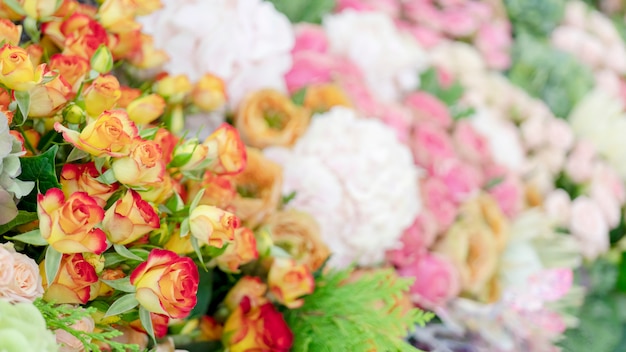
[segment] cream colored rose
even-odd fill
[[[23,254],[16,252],[11,245],[0,245],[0,267],[2,271],[6,270],[9,274],[8,280],[4,285],[0,281],[0,297],[11,302],[32,302],[37,298],[43,296],[42,278],[40,277],[39,268],[34,260]],[[8,264],[5,269],[3,264]],[[1,273],[0,276],[4,276],[5,273]],[[4,280],[6,278],[2,277],[0,279]]]

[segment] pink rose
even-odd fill
[[[434,96],[428,93],[419,91],[410,94],[404,99],[404,104],[412,110],[415,116],[418,121],[430,121],[444,128],[447,128],[451,126],[453,122],[448,109],[446,105]]]
[[[411,126],[412,120],[410,111],[406,108],[400,105],[389,104],[382,107],[382,113],[381,120],[387,125],[393,128],[397,135],[399,140],[403,143],[407,143],[409,140],[411,130]]]
[[[57,343],[60,347],[58,352],[81,352],[85,350],[85,346],[74,336],[64,330],[59,329],[54,331],[56,338]],[[90,317],[85,317],[75,323],[71,327],[78,331],[82,331],[90,333],[94,331],[95,325],[94,320]]]
[[[607,188],[610,193],[615,196],[620,205],[623,205],[626,200],[626,191],[619,175],[616,170],[606,163],[602,162],[596,162],[593,167],[592,179],[591,181],[593,185],[597,184]]]
[[[412,21],[432,27],[433,29],[440,30],[440,19],[439,21],[440,12],[431,1],[409,1],[404,4],[403,12],[403,16]]]
[[[546,126],[546,119],[541,115],[534,115],[523,121],[520,125],[520,132],[526,146],[532,149],[538,148],[542,146],[549,141],[547,135]]]
[[[449,300],[457,296],[460,290],[459,279],[458,274],[455,270],[454,266],[446,258],[430,253],[426,253],[416,262],[409,266],[403,267],[398,270],[399,276],[416,278],[410,289],[413,301],[427,308],[435,308],[443,305]]]
[[[491,6],[486,2],[467,1],[463,1],[465,9],[470,14],[479,21],[483,22],[486,21],[490,21],[493,17],[493,11]]]
[[[292,51],[293,54],[305,51],[311,51],[322,54],[327,53],[329,44],[324,29],[320,26],[309,24],[300,24],[295,27],[296,42]]]
[[[425,209],[428,210],[436,222],[437,226],[437,233],[440,233],[448,229],[448,228],[454,221],[458,213],[458,207],[456,203],[452,198],[450,193],[445,184],[440,180],[436,178],[427,178],[421,185],[425,205]]]
[[[426,253],[429,246],[433,243],[436,238],[437,232],[437,225],[433,217],[427,211],[423,211],[415,220],[411,226],[405,230],[401,238],[402,247],[388,252],[387,256],[390,262],[401,267],[408,266],[417,261],[419,257]]]
[[[596,155],[596,151],[594,147],[591,143],[584,141],[579,141],[574,147],[567,159],[565,165],[565,170],[567,174],[574,182],[579,183],[585,182],[591,178],[593,170],[593,162]]]
[[[546,196],[543,206],[548,216],[555,221],[557,225],[563,226],[568,224],[570,220],[571,205],[571,201],[570,197],[567,192],[562,189],[555,189]]]
[[[334,72],[337,76],[337,80],[339,84],[350,98],[357,110],[366,116],[378,116],[380,108],[378,103],[369,90],[362,71],[352,62],[346,59],[340,59],[334,58],[336,72]]]
[[[478,31],[475,40],[475,45],[482,54],[488,66],[492,68],[500,70],[508,68],[511,62],[509,52],[512,40],[508,23],[497,22],[483,24]]]
[[[524,191],[522,182],[519,178],[509,174],[504,180],[491,188],[490,188],[488,193],[494,198],[505,215],[509,218],[513,218],[521,211],[523,204]]]
[[[453,141],[460,156],[466,161],[478,165],[490,161],[490,148],[488,142],[481,134],[477,133],[471,123],[466,120],[461,120],[456,125],[453,134]]]
[[[462,202],[474,194],[480,189],[483,182],[483,176],[478,169],[471,165],[462,162],[456,158],[442,159],[437,158],[431,169],[431,174],[442,182],[455,202]]]
[[[397,26],[408,33],[420,43],[422,47],[426,49],[433,48],[442,42],[444,38],[440,33],[427,27],[417,25],[409,24],[405,22],[399,21],[397,24]]]
[[[400,11],[400,2],[393,0],[338,0],[336,10],[339,12],[348,9],[359,11],[371,11],[382,12],[392,17],[397,17]]]
[[[43,296],[44,291],[38,265],[34,260],[23,254],[16,252],[11,245],[0,245],[0,267],[3,267],[2,263],[10,264],[11,261],[13,266],[6,271],[11,275],[9,282],[5,285],[0,285],[0,298],[7,299],[12,302],[31,302],[38,298]],[[12,260],[7,259],[7,252],[12,258]]]
[[[466,12],[461,9],[452,9],[450,10],[444,11],[439,14],[439,21],[441,29],[446,33],[454,37],[468,37],[476,31],[478,26],[476,19]]]
[[[597,258],[600,255],[608,251],[609,247],[609,227],[599,206],[594,200],[585,196],[581,196],[574,200],[571,207],[570,232],[578,239],[583,256],[590,260]]]
[[[452,140],[445,130],[432,123],[418,123],[414,128],[412,141],[410,142],[410,146],[412,149],[415,161],[419,166],[430,167],[435,160],[447,159],[456,157]]]
[[[14,259],[12,253],[4,247],[5,246],[0,245],[0,292],[4,290],[4,288],[11,284],[13,280],[14,274]]]
[[[546,131],[546,135],[549,142],[551,146],[560,150],[565,151],[569,150],[573,146],[575,139],[575,137],[571,127],[565,120],[554,118],[547,121]]]
[[[333,67],[333,59],[323,54],[305,51],[294,54],[293,59],[293,64],[289,72],[285,73],[285,80],[289,92],[294,92],[301,88],[312,84],[327,83],[331,81],[331,74]]]

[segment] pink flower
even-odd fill
[[[412,110],[415,116],[418,121],[430,121],[444,128],[447,128],[452,125],[452,119],[446,105],[434,96],[428,93],[419,91],[410,94],[404,99],[404,104]]]
[[[478,49],[483,55],[486,62],[489,67],[500,70],[508,68],[511,62],[509,54],[509,50],[512,40],[509,28],[508,23],[496,22],[483,24],[478,31],[475,40],[475,44]]]
[[[462,9],[453,9],[444,11],[439,14],[439,18],[441,29],[448,34],[455,37],[466,37],[474,33],[478,26],[476,19]]]
[[[570,228],[570,232],[578,239],[583,256],[590,260],[597,258],[600,255],[608,251],[609,247],[609,227],[599,206],[594,200],[585,196],[577,197],[573,202],[571,209]]]
[[[444,185],[454,201],[461,202],[476,193],[480,188],[483,182],[483,175],[472,165],[464,163],[459,160],[454,158],[444,159],[437,158],[430,170],[433,177],[438,178]]]
[[[3,271],[0,277],[4,282],[5,276],[9,276],[9,280],[3,286],[0,281],[0,299],[6,299],[13,303],[22,302],[33,302],[37,297],[42,297],[44,292],[42,284],[42,280],[39,271],[39,267],[34,260],[23,254],[16,252],[10,244],[0,245],[0,267]]]
[[[555,189],[546,196],[543,206],[548,216],[555,221],[558,225],[562,226],[568,224],[570,220],[571,205],[571,201],[570,197],[567,192],[561,189]]]
[[[382,107],[382,113],[381,120],[387,125],[394,129],[398,138],[402,143],[406,143],[409,141],[411,129],[411,124],[412,120],[410,111],[406,108],[400,105],[389,104]]]
[[[425,49],[433,48],[434,47],[444,40],[444,37],[438,32],[427,27],[416,25],[408,24],[404,22],[399,21],[397,24],[399,28],[400,28],[412,35]]]
[[[292,50],[293,54],[305,51],[311,51],[323,54],[327,53],[329,44],[324,29],[320,26],[308,24],[300,24],[295,27],[295,35],[296,35],[294,48]]]
[[[550,145],[563,151],[567,151],[573,146],[575,139],[574,134],[570,125],[564,120],[556,118],[547,120],[546,132]]]
[[[388,252],[387,256],[390,262],[400,267],[409,266],[417,261],[420,256],[424,255],[427,251],[429,246],[433,243],[436,238],[437,232],[437,225],[432,215],[424,211],[418,216],[410,227],[406,229],[401,238],[402,247]]]
[[[56,338],[57,343],[60,345],[59,352],[67,352],[84,351],[84,345],[74,336],[64,330],[59,329],[54,331]],[[71,327],[75,330],[90,333],[94,331],[95,325],[94,320],[90,317],[85,317],[75,323]]]
[[[365,78],[361,70],[354,63],[347,59],[334,59],[336,64],[334,73],[337,75],[337,81],[351,99],[357,110],[366,116],[379,116],[380,108],[378,103],[368,88]]]
[[[410,143],[413,153],[415,161],[419,166],[430,167],[435,160],[454,158],[455,154],[453,143],[446,131],[439,127],[431,123],[420,123],[415,126],[413,133],[413,139]]]
[[[597,162],[594,166],[590,189],[589,193],[591,197],[599,206],[610,228],[614,228],[618,225],[621,218],[621,207],[623,204],[626,196],[624,186],[621,181],[615,170],[605,163],[601,162]]]
[[[454,76],[449,72],[445,69],[441,67],[436,67],[438,81],[441,87],[445,89],[450,87],[454,84],[455,80]]]
[[[523,185],[520,179],[512,175],[508,175],[504,180],[493,187],[489,189],[489,193],[496,201],[506,216],[510,218],[514,218],[519,213],[523,206]]]
[[[435,254],[427,253],[416,262],[409,266],[403,267],[398,270],[399,276],[416,278],[410,290],[413,300],[417,303],[428,308],[433,308],[444,305],[447,301],[457,296],[460,290],[458,274],[455,270],[454,266],[446,259]]]
[[[334,63],[332,58],[323,54],[311,51],[311,52],[304,51],[294,54],[293,59],[293,65],[290,70],[290,71],[285,74],[285,81],[289,92],[294,92],[301,88],[312,84],[327,83],[331,81],[331,75]]]
[[[478,165],[485,163],[490,161],[490,148],[488,142],[483,136],[476,132],[474,128],[468,120],[461,120],[456,125],[453,134],[453,141],[460,156],[466,161]]]
[[[382,12],[392,17],[397,17],[400,11],[400,3],[395,0],[338,0],[336,9],[338,13],[339,12],[349,9],[357,11],[373,11]]]
[[[581,183],[585,182],[591,178],[593,170],[593,161],[596,155],[596,151],[592,143],[584,141],[579,141],[574,147],[569,156],[565,164],[565,170],[567,174],[574,182]]]
[[[428,178],[422,184],[422,189],[425,207],[425,209],[429,211],[437,225],[437,232],[440,233],[448,229],[448,228],[454,221],[458,213],[458,207],[456,203],[452,198],[451,194],[445,184],[440,180],[436,178]]]

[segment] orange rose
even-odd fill
[[[104,269],[101,274],[100,279],[103,280],[109,280],[111,281],[120,279],[126,276],[124,272],[120,269]],[[113,294],[115,290],[104,282],[100,282],[99,290],[98,292],[98,296],[109,296]]]
[[[155,50],[153,37],[143,34],[140,34],[141,44],[138,50],[134,51],[128,58],[131,64],[142,69],[147,69],[157,67],[165,63],[169,59],[167,54],[162,50]]]
[[[158,214],[150,204],[141,198],[139,194],[133,190],[129,190],[124,197],[120,199],[115,203],[106,211],[102,224],[105,232],[112,243],[125,245],[131,243],[155,229],[160,228],[160,222]]]
[[[290,210],[278,212],[270,217],[265,224],[270,232],[275,244],[287,250],[298,263],[304,265],[311,271],[317,271],[330,255],[330,251],[321,238],[321,231],[317,222],[310,214],[291,209]]]
[[[130,155],[115,160],[112,165],[113,172],[117,180],[122,184],[136,186],[145,186],[164,181],[165,165],[163,162],[160,147],[154,141],[134,139],[130,147]]]
[[[125,32],[137,30],[141,27],[140,24],[135,21],[135,16],[137,8],[136,0],[105,0],[99,8],[98,12],[99,22],[109,31],[113,33]]]
[[[151,312],[167,315],[172,318],[179,319],[187,317],[196,304],[199,279],[198,269],[192,259],[188,257],[179,257],[175,252],[159,249],[153,249],[145,262],[141,263],[131,274],[130,281],[136,288],[136,298],[143,307]]]
[[[222,338],[223,326],[218,323],[213,317],[207,316],[202,316],[200,320],[200,341],[218,341]]]
[[[131,120],[138,124],[144,125],[150,123],[160,117],[164,112],[166,104],[165,100],[160,96],[156,94],[151,94],[139,98],[133,101],[128,105],[127,110],[129,116]]]
[[[64,107],[72,95],[72,87],[62,76],[58,75],[50,81],[42,85],[38,85],[29,90],[30,96],[30,102],[31,102],[28,116],[37,118],[46,117],[50,117]],[[51,77],[56,74],[52,72],[47,72],[43,77]]]
[[[137,51],[141,49],[141,29],[120,33],[113,33],[114,43],[111,48],[111,52],[115,60],[124,59],[128,57]]]
[[[85,260],[82,254],[79,253],[75,254],[63,254],[57,275],[53,280],[48,280],[44,269],[45,261],[42,261],[40,265],[40,272],[42,277],[44,290],[44,300],[54,302],[58,304],[84,304],[97,296],[96,284],[98,283],[98,277],[94,268],[90,263]]]
[[[208,149],[208,158],[212,160],[208,167],[209,170],[220,175],[231,175],[240,173],[245,168],[247,159],[246,148],[240,138],[238,131],[228,124],[222,124],[218,129],[205,139],[203,143]]]
[[[161,96],[168,100],[169,103],[180,103],[184,100],[185,96],[191,92],[192,86],[187,76],[183,75],[164,75],[159,77],[154,86],[154,91]]]
[[[76,55],[86,59],[90,59],[98,48],[102,45],[108,46],[109,42],[107,31],[92,17],[96,14],[80,13],[83,11],[77,11],[62,22],[54,21],[47,22],[43,30],[44,34],[58,46],[63,49],[63,54],[70,55]]]
[[[0,42],[2,42],[13,45],[19,45],[20,40],[22,31],[22,26],[15,25],[12,21],[6,18],[0,18]]]
[[[190,180],[187,184],[190,199],[194,199],[200,190],[205,190],[200,200],[199,204],[216,206],[226,210],[236,196],[236,192],[231,176],[222,176],[216,175],[211,172],[206,172],[201,182]]]
[[[86,193],[80,192],[74,193],[66,200],[62,191],[57,188],[50,188],[45,195],[38,194],[38,209],[39,225],[42,237],[56,250],[62,253],[80,253],[87,252],[100,254],[106,250],[107,246],[105,233],[100,229],[94,227],[104,219],[104,211],[93,198]]]
[[[96,157],[106,155],[116,157],[121,157],[129,154],[131,141],[138,137],[138,130],[136,126],[128,117],[125,111],[121,110],[113,110],[104,112],[93,121],[87,124],[83,130],[79,132],[70,129],[57,122],[54,126],[55,130],[63,134],[63,138],[77,148],[82,150]]]
[[[229,310],[235,310],[240,304],[244,297],[248,298],[253,306],[260,306],[268,301],[265,295],[268,286],[258,277],[248,276],[244,276],[232,287],[224,299],[224,303]]]
[[[224,324],[222,341],[230,352],[266,351],[281,352],[285,352],[289,351],[293,344],[293,335],[280,312],[269,302],[259,306],[253,305],[248,297],[244,297],[240,304],[229,317]]]
[[[45,65],[35,66],[30,59],[25,49],[8,44],[6,44],[0,48],[0,83],[4,84],[7,88],[20,91],[25,91],[30,89],[42,81]]]
[[[165,164],[169,164],[172,160],[173,152],[175,148],[178,143],[179,139],[175,134],[164,128],[159,128],[156,133],[153,140],[161,147],[163,160]]]
[[[213,246],[221,249],[226,242],[232,242],[234,239],[234,231],[238,228],[240,223],[238,218],[234,215],[219,208],[213,206],[203,205],[198,205],[189,215],[190,230],[193,237],[197,238],[200,244]]]
[[[222,254],[214,259],[217,264],[223,271],[237,273],[240,266],[258,258],[258,253],[256,243],[256,239],[253,231],[244,227],[234,230],[234,241],[228,245],[226,249]]]
[[[297,106],[285,95],[275,90],[265,89],[256,92],[248,96],[240,105],[235,118],[235,125],[241,133],[242,138],[247,145],[259,148],[264,148],[270,146],[291,146],[305,132],[309,122],[309,113],[304,109]]]
[[[297,299],[304,295],[313,293],[315,284],[313,277],[308,269],[303,265],[299,265],[295,260],[277,257],[274,260],[268,275],[268,282],[270,291],[276,298],[279,302],[291,309],[301,307],[304,303],[304,299]]]
[[[226,90],[224,82],[218,77],[210,74],[206,74],[197,82],[192,91],[191,96],[193,103],[202,110],[207,112],[214,111],[221,108],[226,104],[227,100]]]
[[[115,76],[109,75],[102,76],[98,76],[89,87],[85,90],[83,94],[85,102],[85,108],[88,115],[93,117],[101,114],[106,110],[112,109],[116,104],[121,95],[121,91],[119,82]]]
[[[142,93],[140,89],[133,88],[126,86],[120,86],[121,95],[116,104],[117,108],[126,109],[130,103],[137,99],[141,97]]]
[[[49,65],[50,69],[58,71],[61,76],[72,86],[72,91],[77,92],[86,75],[89,71],[89,63],[87,59],[77,56],[59,54],[55,54],[50,59]]]
[[[257,149],[253,148],[247,148],[247,154],[248,158],[246,168],[239,174],[233,177],[238,193],[232,203],[236,210],[235,213],[248,227],[253,228],[264,221],[275,212],[281,199],[282,181],[282,169],[279,165],[264,157],[262,153]]]
[[[111,185],[104,184],[96,180],[100,175],[96,168],[94,162],[84,164],[65,164],[61,172],[60,181],[65,196],[68,197],[77,192],[85,192],[95,200],[103,209],[107,201],[112,195],[119,188],[119,184],[115,183]]]

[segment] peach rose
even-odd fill
[[[13,303],[22,302],[32,302],[37,298],[42,297],[44,292],[38,266],[34,260],[23,254],[16,252],[11,244],[0,245],[0,270],[2,270],[2,274],[0,274],[0,299],[7,300]]]
[[[95,166],[95,162],[90,162],[85,164],[65,164],[61,172],[60,181],[63,191],[66,197],[70,197],[73,193],[80,192],[85,192],[95,200],[100,207],[104,208],[108,199],[118,190],[120,184],[116,183],[110,185],[104,184],[96,180],[100,175]]]
[[[314,279],[310,272],[306,266],[297,264],[296,260],[277,257],[275,258],[268,274],[268,283],[270,291],[276,298],[279,302],[292,309],[300,307],[304,304],[304,299],[300,298],[301,296],[313,293],[315,285]]]
[[[27,16],[36,19],[40,19],[48,17],[54,14],[59,6],[60,6],[60,2],[56,0],[23,0],[22,6]]]
[[[197,239],[200,244],[213,246],[221,249],[225,244],[234,241],[234,231],[239,227],[240,223],[239,219],[233,214],[216,207],[207,205],[199,205],[189,214],[189,219],[191,235]]]
[[[3,245],[5,246],[0,245],[0,287],[5,287],[9,285],[12,281],[14,277],[14,262],[15,260],[12,254],[12,251],[10,251],[8,245]]]
[[[321,238],[319,225],[311,215],[290,208],[289,210],[277,212],[268,219],[265,224],[270,232],[275,244],[287,250],[298,263],[303,265],[312,272],[320,268],[330,255],[330,251]]]
[[[98,15],[99,21],[105,29],[113,33],[133,31],[141,28],[141,25],[135,21],[137,6],[136,1],[132,0],[107,0],[102,3],[98,10]]]
[[[127,110],[130,119],[136,123],[142,125],[144,125],[152,122],[161,116],[165,110],[166,104],[165,100],[160,96],[156,94],[151,94],[135,99],[128,105]]]
[[[191,97],[194,104],[203,111],[210,112],[224,107],[227,101],[227,96],[225,84],[219,77],[209,74],[203,75],[194,87],[191,93]]]
[[[94,227],[101,222],[104,217],[104,211],[93,198],[83,192],[76,192],[66,199],[62,191],[57,188],[50,188],[45,195],[39,194],[37,199],[38,207],[39,227],[43,238],[56,250],[62,253],[81,253],[86,252],[100,254],[106,250],[107,246],[105,233],[101,229]]]
[[[237,273],[240,266],[258,258],[258,255],[256,239],[253,231],[244,227],[235,229],[234,234],[234,238],[233,242],[229,244],[223,253],[215,258],[215,261],[222,271]]]
[[[15,25],[10,19],[2,17],[4,18],[0,18],[0,41],[12,45],[19,45],[20,40],[22,31],[22,26]]]
[[[207,157],[212,160],[208,167],[209,170],[220,175],[227,175],[238,174],[245,168],[247,160],[246,148],[240,138],[238,131],[228,124],[222,124],[219,128],[204,140],[203,145],[208,148],[208,152]]]
[[[72,91],[77,92],[80,86],[90,69],[89,62],[87,59],[77,56],[58,54],[54,54],[50,59],[49,66],[51,70],[58,71],[61,76],[72,86]]]
[[[206,172],[200,183],[194,180],[190,180],[187,184],[190,199],[194,199],[200,190],[205,190],[200,200],[199,204],[212,205],[226,210],[236,196],[236,192],[232,177],[228,176],[223,176],[217,175],[211,172]]]
[[[247,148],[248,161],[245,169],[239,174],[234,177],[234,181],[238,194],[235,198],[232,203],[235,208],[235,214],[245,223],[247,227],[253,228],[264,221],[275,212],[281,199],[282,183],[283,179],[281,166],[268,159],[262,154],[260,150],[253,148]]]
[[[63,134],[63,138],[77,148],[82,150],[96,157],[106,155],[114,157],[121,157],[129,154],[130,145],[132,140],[138,137],[138,130],[136,126],[128,117],[125,111],[121,110],[112,110],[104,112],[93,121],[89,123],[79,132],[65,127],[57,121],[54,126],[55,130]]]
[[[176,192],[180,194],[179,190],[181,187],[179,183],[171,177],[169,173],[164,173],[163,177],[163,181],[158,184],[158,187],[150,187],[146,190],[138,190],[144,200],[157,204],[163,203],[169,198]]]
[[[25,49],[10,44],[6,44],[0,48],[0,82],[8,88],[13,90],[22,91],[29,90],[42,81],[45,64],[35,67],[30,59],[28,54]]]
[[[224,303],[229,310],[234,310],[238,307],[242,300],[247,296],[253,306],[257,306],[263,304],[268,301],[264,294],[267,292],[267,286],[259,277],[247,276],[243,276],[230,290],[224,299]]]
[[[30,107],[28,115],[30,117],[38,118],[43,117],[50,117],[64,107],[72,95],[72,87],[62,76],[58,75],[47,83],[36,86],[29,90],[30,96]],[[54,72],[49,71],[43,77],[54,77]]]
[[[235,125],[240,132],[245,143],[253,147],[262,148],[270,146],[291,146],[306,130],[310,118],[307,111],[297,106],[284,94],[272,89],[258,90],[243,100],[235,116]]]
[[[73,335],[62,329],[54,330],[56,337],[57,344],[59,344],[59,352],[82,352],[86,350],[84,344]],[[84,317],[70,326],[75,330],[90,333],[94,331],[95,326],[95,322],[91,317],[87,316],[88,317]]]
[[[114,107],[121,96],[120,84],[117,78],[112,75],[103,75],[97,77],[83,93],[85,104],[85,108],[88,115],[94,117],[102,114],[105,110],[109,110]]]
[[[153,249],[145,262],[141,263],[131,274],[130,281],[136,288],[136,298],[143,307],[151,312],[166,315],[172,318],[179,319],[187,317],[196,304],[199,279],[198,269],[192,259],[188,257],[180,257],[175,253],[167,250]]]
[[[151,185],[163,181],[165,170],[165,165],[163,161],[160,147],[154,141],[135,139],[130,146],[130,155],[121,158],[114,161],[112,165],[112,169],[116,179],[122,184],[136,186],[142,186]]]
[[[161,147],[162,153],[162,158],[164,163],[168,164],[172,161],[174,149],[178,145],[180,137],[178,137],[170,131],[164,128],[159,128],[156,133],[153,140]]]
[[[103,229],[112,243],[124,245],[131,243],[155,229],[160,228],[160,222],[159,217],[155,209],[147,202],[134,190],[129,190],[126,195],[113,204],[106,212],[102,224]]]
[[[45,261],[40,262],[40,272],[43,278],[44,296],[44,300],[54,302],[58,304],[85,304],[91,299],[97,298],[98,289],[97,285],[98,281],[98,277],[94,268],[80,253],[63,255],[57,275],[53,280],[48,280],[44,271]]]

